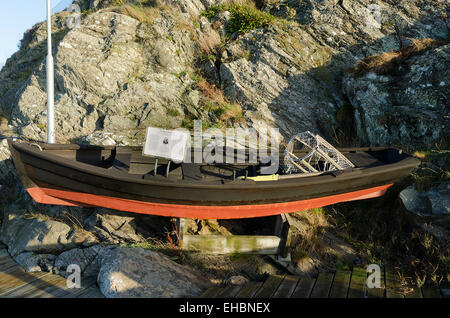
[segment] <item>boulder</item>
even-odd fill
[[[21,224],[18,232],[14,233],[13,237],[9,237],[13,240],[9,242],[8,247],[9,252],[13,256],[17,255],[22,252],[32,252],[57,254],[66,249],[75,247],[75,243],[71,240],[70,235],[72,231],[70,227],[64,223],[51,220],[41,220],[35,219],[33,220],[23,220],[19,221]]]
[[[113,298],[134,297],[148,297],[152,298],[173,297],[193,297],[198,296],[207,288],[208,284],[201,276],[201,275],[184,266],[177,264],[158,252],[136,248],[128,248],[119,247],[108,250],[101,254],[100,259],[100,271],[98,275],[98,282],[101,292],[107,297]]]
[[[7,207],[4,211],[3,220],[0,232],[0,240],[8,246],[8,250],[11,256],[15,257],[24,252],[31,252],[45,254],[58,254],[67,249],[71,249],[82,243],[79,238],[78,234],[68,225],[62,222],[54,220],[44,215],[30,214],[25,210],[20,209],[18,205],[13,204]]]
[[[96,276],[98,273],[98,265],[96,264],[96,260],[97,256],[104,247],[99,245],[95,245],[88,248],[77,248],[66,251],[62,253],[55,258],[54,265],[54,272],[65,277],[67,276],[66,271],[69,265],[73,265],[74,264],[80,266],[81,273],[84,277],[89,276]]]
[[[25,252],[17,255],[14,259],[17,263],[23,267],[27,272],[32,272],[51,271],[55,260],[56,256],[51,254],[36,254],[32,252]]]
[[[426,194],[431,205],[431,210],[433,215],[450,215],[450,182],[447,181],[427,191]]]
[[[413,185],[401,191],[399,196],[407,210],[421,216],[435,217],[442,216],[446,216],[450,214],[450,182],[444,182],[439,185],[431,188],[424,192],[420,192],[414,189]]]
[[[430,215],[430,206],[426,196],[414,189],[414,186],[410,186],[400,192],[399,196],[405,208],[409,211],[421,216]]]

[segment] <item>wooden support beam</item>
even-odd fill
[[[238,253],[251,254],[274,255],[278,253],[280,242],[280,238],[276,236],[258,236],[236,235],[197,235],[183,234],[182,248],[186,250],[197,251],[201,251],[205,253],[216,254],[229,254]]]
[[[290,216],[287,214],[281,214],[280,216],[282,220],[281,230],[280,234],[280,238],[279,255],[283,258],[287,258],[289,254],[289,251],[292,239],[292,233],[290,229],[292,222]]]

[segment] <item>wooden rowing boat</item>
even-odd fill
[[[8,140],[14,164],[25,187],[36,202],[47,204],[74,206],[103,207],[123,211],[173,217],[208,219],[225,219],[259,217],[293,212],[320,207],[341,202],[379,197],[396,181],[408,174],[421,162],[417,159],[394,148],[360,148],[338,149],[355,167],[345,170],[310,174],[295,174],[283,175],[281,169],[276,177],[259,179],[253,177],[258,176],[262,164],[205,164],[177,164],[160,159],[157,166],[154,158],[143,156],[141,147],[73,145],[61,145]]]

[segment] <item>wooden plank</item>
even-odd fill
[[[3,284],[12,279],[18,279],[18,276],[16,275],[23,275],[21,274],[26,272],[20,266],[16,264],[16,265],[6,269],[2,268],[0,274],[0,284]]]
[[[365,269],[357,267],[355,267],[352,271],[351,279],[348,294],[348,298],[365,298],[366,284],[366,280],[367,274]]]
[[[385,270],[386,284],[386,298],[404,298],[401,288],[400,280],[397,272],[390,266],[386,266]]]
[[[18,288],[11,292],[6,293],[2,296],[9,298],[22,297],[30,297],[29,295],[34,293],[37,290],[42,290],[50,286],[53,286],[54,283],[61,279],[61,277],[56,275],[50,274],[42,277],[41,278],[21,287]]]
[[[91,288],[98,289],[97,282],[97,276],[85,277],[82,276],[81,281],[81,287],[83,288],[74,288],[68,289],[67,284],[62,288],[67,291],[68,294],[63,296],[64,297],[70,297],[75,298],[82,294],[86,292],[86,290],[91,289]]]
[[[441,298],[441,296],[440,291],[438,286],[433,284],[429,284],[422,286],[422,292],[423,298]]]
[[[385,283],[385,279],[384,268],[382,267],[380,267],[381,271],[380,276],[380,288],[367,288],[367,297],[370,298],[384,298],[385,296],[385,287],[386,289]]]
[[[289,275],[285,276],[281,284],[276,291],[273,296],[273,298],[290,298],[290,297],[293,293],[300,279],[300,277],[292,276]]]
[[[36,298],[56,298],[61,297],[67,294],[68,294],[67,288],[66,286],[67,282],[66,279],[60,276],[55,275],[56,277],[50,282],[52,283],[47,286],[45,286],[41,288],[37,288],[27,293],[25,297]]]
[[[231,235],[226,236],[222,235],[190,235],[184,234],[183,239],[182,248],[186,250],[191,250],[202,251],[203,253],[220,254],[231,254],[236,253],[253,254],[276,255],[280,244],[280,238],[276,236],[261,236]]]
[[[200,296],[200,298],[212,298],[216,297],[217,294],[221,292],[222,289],[219,287],[215,286],[210,288],[209,288],[205,293]]]
[[[242,288],[242,286],[235,285],[231,285],[222,289],[220,293],[214,298],[234,298]]]
[[[0,258],[6,257],[10,257],[10,256],[7,250],[5,249],[0,249]]]
[[[105,298],[105,296],[101,293],[100,289],[96,286],[91,286],[75,297],[82,298]],[[70,296],[65,296],[68,297],[72,297],[72,295],[68,295]]]
[[[271,276],[265,281],[263,285],[257,292],[254,296],[254,298],[271,298],[280,285],[283,279],[283,276],[276,275],[272,275],[274,276]]]
[[[13,291],[14,290],[21,287],[33,282],[49,274],[45,272],[27,273],[20,267],[11,272],[7,273],[1,273],[2,277],[4,278],[0,284],[0,296]],[[6,276],[9,275],[9,277]]]
[[[9,286],[7,285],[16,282],[23,282],[25,278],[31,277],[29,276],[35,277],[34,273],[27,273],[19,266],[17,266],[7,272],[4,272],[0,273],[0,290],[4,289],[4,286]]]
[[[12,261],[12,259],[10,255],[6,253],[6,255],[0,256],[0,267],[3,264],[9,262],[7,261]]]
[[[319,273],[318,277],[311,293],[310,298],[328,298],[333,280],[335,274],[331,273]]]
[[[253,298],[254,296],[261,287],[262,287],[263,283],[261,282],[250,282],[246,284],[243,287],[235,297],[236,298]]]
[[[334,278],[330,293],[330,298],[346,298],[347,296],[348,291],[350,283],[351,275],[351,271],[349,271],[337,270]]]
[[[81,282],[82,288],[67,288],[67,279],[58,275],[59,279],[53,281],[51,285],[38,290],[33,291],[26,296],[35,298],[39,297],[44,298],[50,298],[73,297],[78,297],[78,295],[85,292],[87,288],[91,287],[91,286],[95,285],[96,281],[96,277],[90,276],[92,277],[82,277]]]
[[[301,278],[294,292],[291,297],[292,298],[309,298],[310,295],[315,283],[316,279],[307,277],[309,278]]]
[[[20,267],[14,260],[10,259],[10,260],[5,261],[0,264],[0,268],[2,272],[7,272],[13,270],[18,267]]]

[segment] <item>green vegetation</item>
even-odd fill
[[[223,4],[215,6],[210,7],[201,14],[210,19],[215,17],[219,13],[227,10],[230,12],[231,16],[228,26],[227,32],[230,34],[237,32],[240,33],[244,33],[248,31],[253,29],[265,27],[273,23],[275,19],[273,15],[263,12],[254,6],[254,4],[249,2],[245,4],[237,4],[229,5]]]
[[[219,13],[227,10],[227,6],[224,4],[219,4],[221,5],[212,6],[202,13],[201,16],[204,16],[208,18],[209,19],[213,18]]]
[[[257,9],[242,5],[235,5],[230,8],[231,18],[228,27],[228,32],[231,33],[237,32],[239,33],[243,33],[253,29],[264,27],[268,26],[274,21],[275,17],[267,13],[261,11]]]

